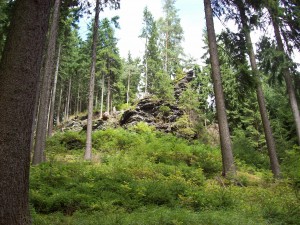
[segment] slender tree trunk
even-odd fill
[[[78,116],[80,111],[79,112],[80,98],[80,82],[78,88],[77,93],[77,97],[76,112],[76,116]]]
[[[127,95],[126,99],[127,105],[129,104],[129,100],[130,96],[129,97],[130,87],[130,82],[131,74],[131,70],[129,70],[128,80],[127,85],[127,90],[126,97]],[[146,95],[146,92],[145,93]]]
[[[287,92],[289,97],[289,100],[293,115],[296,127],[296,130],[298,139],[298,143],[300,146],[300,117],[298,105],[296,97],[295,90],[293,85],[293,81],[288,68],[284,68],[283,71],[284,78],[286,83]],[[275,19],[273,15],[269,12],[269,13],[271,17],[274,29],[274,31],[278,49],[286,55],[283,44],[278,24]]]
[[[38,82],[36,94],[35,101],[35,105],[33,115],[32,131],[31,135],[30,150],[32,153],[34,149],[35,135],[36,128],[37,122],[37,118],[39,107],[39,100],[41,84],[41,78],[43,77],[39,76],[39,80]]]
[[[111,92],[110,81],[110,77],[108,77],[107,80],[107,107],[106,111],[109,115],[110,113],[110,98]]]
[[[90,81],[89,85],[88,110],[87,129],[87,133],[86,146],[84,158],[86,160],[91,160],[92,158],[92,129],[93,109],[93,99],[94,95],[95,77],[96,57],[96,52],[98,32],[99,22],[100,2],[100,0],[97,0],[96,3],[95,15],[95,19],[93,27],[93,34],[92,55],[92,61],[91,66]]]
[[[50,100],[51,83],[53,74],[54,62],[57,38],[59,17],[59,12],[61,0],[55,0],[51,26],[49,34],[49,37],[47,49],[47,55],[45,61],[45,69],[42,86],[40,98],[40,105],[39,110],[37,127],[36,134],[36,139],[32,163],[33,165],[37,165],[45,160],[44,155],[44,151],[46,142],[48,117],[49,102]]]
[[[68,100],[66,96],[64,104],[64,111],[63,122],[66,122],[67,120],[67,102]]]
[[[54,79],[52,93],[51,105],[49,118],[48,135],[48,136],[52,136],[53,129],[54,109],[55,104],[56,90],[58,74],[60,60],[61,44],[60,44],[58,48],[58,52],[56,66],[55,74]]]
[[[148,39],[146,36],[146,42],[145,46],[146,52],[145,57],[146,55],[145,60],[145,92],[144,94],[146,97],[147,93],[148,89],[147,91],[148,83],[148,49],[147,51],[148,47]]]
[[[29,179],[30,157],[30,142],[36,93],[42,61],[43,48],[45,44],[49,16],[51,4],[51,0],[28,0],[26,1],[16,0],[9,31],[0,64],[0,103],[2,110],[0,110],[0,212],[0,225],[27,225],[31,223],[29,212]]]
[[[212,10],[211,5],[211,0],[204,0],[204,4],[206,21],[207,30],[208,34],[209,44],[210,57],[212,69],[212,76],[214,87],[215,97],[216,101],[217,115],[219,126],[220,139],[222,156],[223,168],[223,176],[234,175],[236,174],[234,163],[231,141],[228,124],[225,105],[225,100],[222,86],[220,68],[219,63],[218,52],[216,43],[216,39],[214,27]]]
[[[60,114],[62,99],[63,89],[63,85],[60,90],[59,100],[58,104],[57,113],[57,120],[56,125],[59,126],[60,124]]]
[[[70,105],[71,99],[71,93],[72,81],[71,76],[69,80],[68,92],[66,106],[66,107],[65,121],[67,121],[69,120],[70,107],[71,109]]]
[[[250,29],[247,23],[247,18],[245,12],[244,4],[239,4],[242,3],[237,1],[236,5],[238,6],[240,14],[242,26],[243,26],[243,31],[245,36],[248,53],[250,60],[252,70],[257,78],[257,85],[256,90],[257,98],[259,106],[260,113],[264,129],[265,136],[270,160],[271,168],[275,178],[278,178],[280,175],[280,170],[279,163],[277,157],[275,142],[274,140],[270,123],[268,116],[268,113],[266,108],[265,99],[261,84],[260,78],[258,74],[258,71],[254,52],[252,44],[252,42],[250,34]]]
[[[102,77],[101,93],[101,97],[100,110],[100,117],[102,120],[103,114],[103,110],[104,96],[104,92],[105,78],[104,73]]]
[[[95,107],[96,111],[98,108],[98,92],[97,90],[95,97],[95,105],[94,103]]]

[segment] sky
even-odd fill
[[[144,52],[145,40],[138,37],[141,33],[143,25],[143,9],[147,6],[149,11],[150,11],[156,20],[163,16],[162,7],[162,0],[121,0],[121,8],[118,10],[110,10],[106,7],[105,11],[100,13],[100,19],[107,17],[112,17],[118,15],[120,16],[119,22],[121,29],[116,29],[116,36],[119,40],[118,45],[121,57],[127,58],[129,50],[133,57],[142,57]],[[184,39],[182,46],[186,55],[191,56],[196,59],[198,64],[202,64],[201,56],[204,54],[202,36],[202,32],[205,28],[205,18],[203,6],[203,1],[199,0],[176,0],[175,6],[178,10],[178,15],[182,22],[180,22],[184,32]],[[86,26],[89,21],[89,18],[84,18],[80,21],[81,33],[83,37],[87,32]],[[216,33],[218,33],[225,28],[217,18],[214,18],[215,27]],[[254,44],[259,40],[260,35],[260,31],[250,33]],[[295,62],[300,63],[300,54],[296,53],[294,57]],[[234,30],[234,23],[230,23],[225,25]]]

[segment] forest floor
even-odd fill
[[[300,199],[298,190],[290,179],[285,178],[278,180],[274,180],[269,170],[247,163],[242,159],[236,158],[238,173],[236,177],[225,179],[220,175],[222,169],[220,149],[203,144],[198,141],[189,141],[167,134],[156,132],[144,124],[140,124],[127,131],[121,128],[93,132],[93,160],[89,162],[83,160],[85,140],[85,132],[71,132],[57,133],[52,137],[48,139],[46,152],[47,162],[31,168],[30,183],[30,199],[32,220],[34,225],[113,225],[117,224],[124,225],[165,225],[208,225],[285,224],[300,224]]]

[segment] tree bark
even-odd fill
[[[87,133],[86,146],[84,158],[86,160],[91,160],[92,158],[92,129],[93,109],[93,100],[94,94],[95,78],[96,58],[97,44],[98,32],[99,22],[100,4],[100,0],[97,0],[96,3],[95,15],[95,19],[93,27],[93,33],[92,54],[92,59],[90,77],[89,89],[88,106],[88,110],[87,129]]]
[[[101,98],[100,109],[100,117],[102,120],[103,114],[103,110],[104,96],[104,92],[105,78],[104,73],[102,76],[101,94]]]
[[[66,104],[66,110],[65,117],[65,121],[68,121],[69,119],[70,105],[71,97],[71,93],[72,81],[71,76],[69,79],[68,92]]]
[[[110,98],[111,92],[110,81],[110,77],[108,77],[107,80],[107,107],[106,111],[109,115],[110,113]]]
[[[40,104],[38,117],[36,134],[36,138],[33,157],[32,164],[36,165],[44,161],[45,161],[44,151],[46,142],[48,117],[51,86],[52,78],[53,74],[56,45],[58,31],[59,13],[61,0],[55,0],[51,26],[50,28],[48,44],[47,49],[47,55],[45,61],[45,69],[42,86],[40,98]]]
[[[52,136],[53,129],[53,125],[54,121],[53,122],[54,116],[54,110],[56,94],[57,81],[59,68],[60,59],[61,45],[61,43],[58,48],[58,52],[57,57],[56,67],[54,79],[52,92],[52,96],[50,109],[49,118],[48,132],[48,136]]]
[[[62,86],[60,90],[60,94],[59,99],[57,111],[57,120],[56,125],[59,126],[60,124],[60,116],[61,104],[62,100],[63,86]]]
[[[51,0],[29,0],[25,1],[17,0],[15,6],[5,47],[2,56],[0,66],[0,104],[2,108],[0,111],[0,213],[0,225],[25,225],[30,224],[29,205],[28,199],[29,191],[30,146],[31,133],[36,92],[41,66],[43,50],[45,43],[51,4]]]
[[[210,57],[212,69],[212,76],[214,87],[215,96],[216,102],[217,115],[219,126],[219,130],[221,147],[223,167],[223,176],[234,175],[236,174],[234,163],[231,141],[228,124],[225,105],[225,101],[221,79],[221,76],[219,62],[217,46],[216,41],[211,4],[211,0],[204,0],[204,4],[206,21],[207,30],[208,34],[209,46]]]
[[[260,78],[258,74],[258,71],[254,52],[251,38],[250,33],[250,29],[247,23],[247,18],[245,12],[244,4],[240,4],[238,0],[236,4],[239,10],[242,25],[247,47],[248,54],[250,59],[251,67],[254,74],[257,78],[257,84],[256,91],[259,108],[262,121],[268,150],[269,157],[270,159],[271,169],[275,178],[278,178],[280,175],[280,168],[279,163],[277,157],[275,141],[274,140],[270,123],[268,116],[268,113],[266,108],[265,99],[261,84]]]
[[[300,117],[298,105],[296,97],[295,90],[293,85],[293,81],[288,68],[285,67],[283,70],[284,80],[285,78],[287,92],[289,97],[289,100],[293,115],[296,127],[297,136],[298,140],[298,144],[300,145]],[[274,29],[275,36],[277,43],[278,50],[282,52],[286,55],[285,50],[284,52],[284,47],[281,36],[279,26],[276,20],[271,12],[269,12],[270,16],[271,16],[272,22]]]
[[[130,83],[131,71],[129,68],[129,73],[128,77],[127,88],[126,98],[127,106],[129,103],[129,99],[130,95],[129,97],[130,87]],[[146,92],[145,90],[145,94],[146,96]]]

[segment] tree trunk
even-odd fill
[[[216,43],[216,39],[214,27],[212,10],[211,5],[211,0],[204,0],[204,4],[206,21],[208,35],[210,56],[211,63],[212,69],[212,76],[214,87],[215,96],[216,102],[217,115],[219,126],[219,130],[221,147],[223,167],[223,176],[234,175],[236,173],[235,169],[233,156],[232,151],[231,141],[228,124],[225,105],[225,100],[222,86],[220,68],[219,63],[218,52]]]
[[[60,90],[60,94],[59,99],[57,111],[57,120],[56,125],[59,126],[60,124],[60,115],[61,105],[62,99],[63,89],[63,85]]]
[[[48,132],[48,136],[52,136],[53,129],[53,125],[54,121],[53,122],[54,116],[54,108],[55,104],[56,90],[58,74],[60,59],[61,45],[60,43],[58,50],[57,60],[55,74],[53,85],[52,94],[51,104],[50,111],[49,119]]]
[[[92,158],[92,129],[93,109],[93,99],[94,95],[95,77],[96,57],[96,52],[98,32],[99,22],[100,2],[100,0],[97,0],[96,3],[95,15],[95,19],[93,27],[93,33],[92,54],[92,59],[90,77],[89,89],[88,106],[88,110],[87,129],[87,133],[86,146],[84,158],[86,160],[91,160]]]
[[[148,89],[147,91],[148,83],[148,39],[146,36],[146,43],[145,47],[146,51],[145,57],[146,55],[145,60],[145,92],[144,94],[146,97],[147,93]]]
[[[77,92],[77,97],[76,112],[76,116],[78,116],[80,111],[79,112],[80,98],[80,81],[79,84]]]
[[[296,127],[297,136],[298,140],[298,144],[300,145],[300,117],[298,105],[291,75],[288,68],[284,68],[283,71],[284,78],[286,83],[287,92],[289,97],[289,100],[293,115]],[[271,17],[274,29],[275,36],[277,43],[278,50],[279,50],[285,54],[284,48],[281,36],[279,27],[273,15],[269,11],[269,13]]]
[[[129,103],[129,99],[130,95],[129,97],[130,87],[130,83],[131,71],[129,68],[129,73],[128,77],[127,88],[126,98],[127,106]],[[145,93],[146,95],[146,92]]]
[[[53,74],[54,62],[55,54],[58,29],[59,15],[60,4],[61,0],[55,0],[51,26],[49,34],[49,37],[47,49],[47,55],[45,61],[44,75],[43,80],[40,98],[40,104],[38,117],[36,135],[36,139],[32,163],[33,165],[37,165],[45,160],[44,156],[44,152],[46,141],[47,129],[46,129],[48,121],[49,103],[50,99],[51,83]]]
[[[245,9],[243,4],[238,4],[241,2],[239,2],[235,4],[238,6],[240,14],[242,26],[243,26],[243,30],[245,37],[247,48],[248,53],[250,60],[252,70],[257,78],[257,85],[256,90],[257,98],[259,106],[260,113],[263,125],[265,136],[266,141],[270,160],[271,168],[275,178],[278,178],[280,175],[280,170],[279,163],[277,157],[275,142],[274,140],[270,123],[268,116],[268,113],[266,107],[264,95],[261,84],[260,78],[258,74],[258,71],[254,52],[252,44],[252,42],[250,34],[250,29],[247,23],[247,18],[245,13]]]
[[[36,92],[35,101],[35,105],[33,115],[32,131],[31,135],[30,150],[31,151],[33,152],[34,148],[35,136],[37,122],[37,118],[39,107],[39,100],[41,84],[41,78],[43,77],[39,76],[39,79]]]
[[[29,212],[29,179],[30,157],[30,143],[36,92],[41,67],[43,48],[45,45],[46,35],[51,4],[51,0],[28,0],[26,1],[16,0],[9,31],[0,64],[0,104],[2,108],[0,111],[0,214],[0,225],[27,225],[31,223]]]
[[[105,78],[104,73],[102,77],[101,93],[101,97],[100,110],[100,117],[102,120],[103,114],[103,108],[104,96],[104,92]]]
[[[72,80],[70,76],[69,81],[68,92],[66,104],[66,110],[65,117],[65,121],[68,121],[69,119],[70,108],[71,94]]]
[[[108,77],[107,80],[107,107],[106,111],[109,115],[110,113],[110,98],[111,92],[110,81],[110,77]]]

